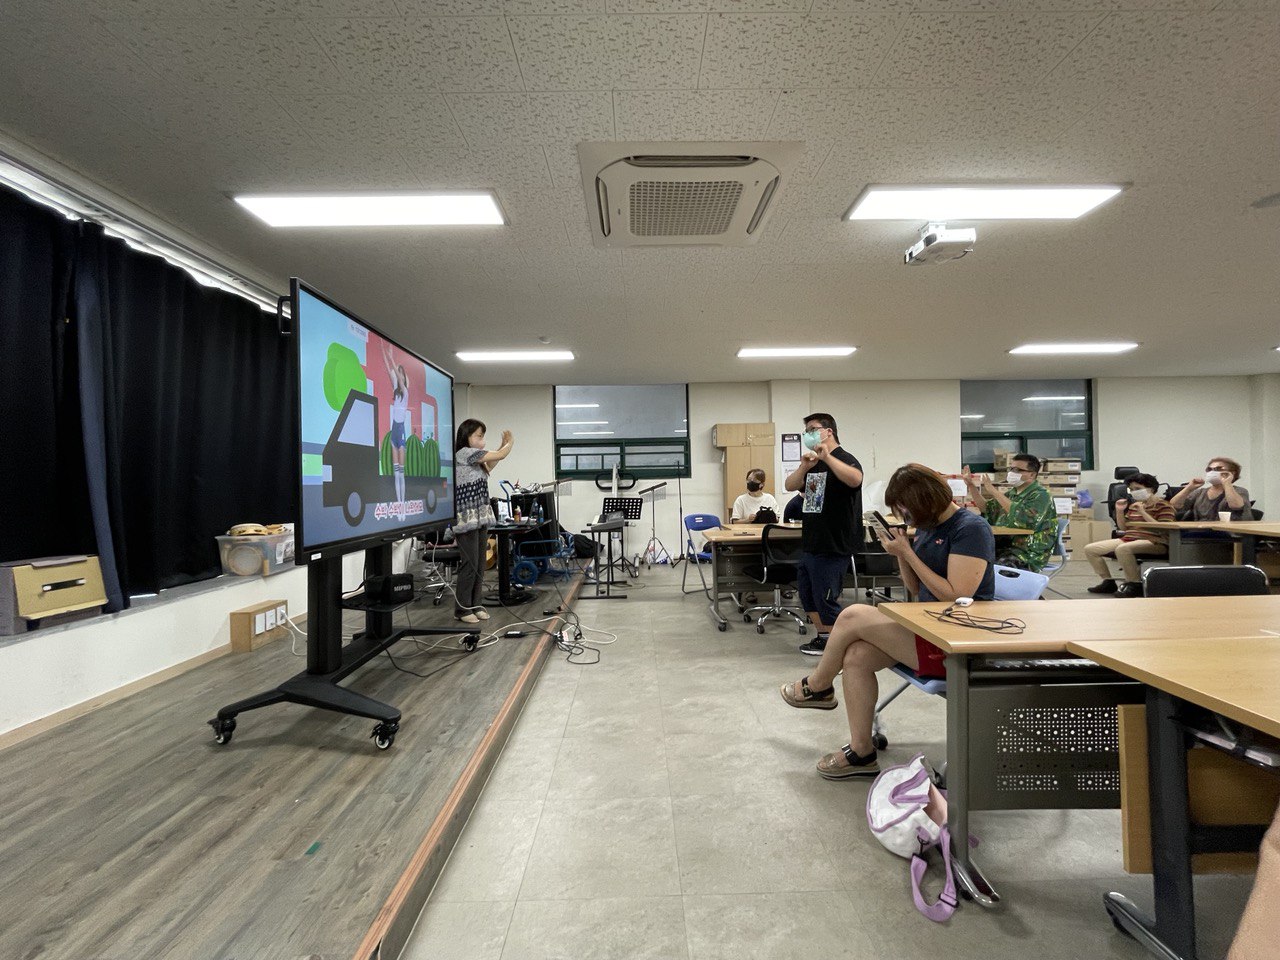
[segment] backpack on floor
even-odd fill
[[[890,852],[910,860],[913,899],[918,910],[931,921],[942,922],[950,918],[957,906],[955,879],[953,875],[950,838],[946,824],[947,810],[945,797],[933,783],[922,757],[918,755],[909,763],[887,768],[878,775],[869,792],[867,802],[867,819],[872,832]],[[929,905],[923,898],[920,883],[928,867],[923,855],[930,847],[937,847],[942,855],[945,871],[945,885],[937,901]]]

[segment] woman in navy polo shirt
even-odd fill
[[[877,672],[902,662],[923,677],[945,677],[943,652],[869,605],[850,605],[840,613],[818,666],[807,678],[781,686],[782,698],[793,707],[833,709],[838,705],[833,684],[841,670],[851,742],[818,762],[818,772],[828,780],[873,776],[880,772],[872,739],[872,725],[878,693]],[[926,466],[911,463],[896,470],[885,491],[885,503],[916,531],[913,539],[898,531],[879,536],[887,552],[896,556],[905,588],[920,601],[952,601],[964,596],[983,601],[994,599],[994,537],[985,519],[953,504],[951,490],[939,474]]]

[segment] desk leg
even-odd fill
[[[719,543],[712,543],[711,548],[712,562],[710,594],[709,595],[709,609],[716,622],[719,631],[726,632],[728,621],[720,612],[720,598],[721,592],[720,588],[722,559],[721,554],[721,547]]]
[[[1258,537],[1248,534],[1240,535],[1240,547],[1242,563],[1246,565],[1257,565],[1257,549]]]
[[[946,660],[947,688],[947,774],[948,824],[953,846],[953,869],[963,892],[983,907],[993,907],[1001,899],[974,862],[970,850],[968,817],[969,743],[970,733],[969,724],[970,666],[969,657],[964,654],[950,654]]]
[[[1182,554],[1182,541],[1181,530],[1175,528],[1169,532],[1168,551],[1168,561],[1171,566],[1178,566],[1183,565]]]
[[[1176,698],[1154,688],[1147,688],[1148,752],[1154,899],[1156,916],[1154,921],[1120,893],[1107,893],[1103,904],[1116,926],[1133,936],[1152,954],[1165,960],[1196,960],[1196,944],[1191,855],[1191,832],[1188,805],[1186,740],[1181,728],[1175,722]]]

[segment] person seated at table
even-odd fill
[[[758,521],[757,517],[760,511],[767,510],[771,513],[773,518],[770,522],[777,522],[777,503],[773,495],[763,491],[766,475],[762,468],[753,468],[746,474],[746,486],[747,492],[738,496],[733,504],[730,523],[748,523],[765,522],[764,520]]]
[[[788,523],[798,523],[802,522],[804,498],[803,494],[798,494],[788,501],[783,511],[783,522]]]
[[[1280,939],[1280,911],[1275,910],[1280,898],[1280,808],[1277,813],[1260,846],[1258,866],[1252,891],[1227,956],[1227,960],[1270,960],[1275,957],[1276,946]]]
[[[1005,492],[997,489],[990,476],[985,474],[972,475],[967,464],[961,474],[979,511],[992,526],[1031,529],[1031,534],[1011,538],[1005,547],[999,551],[996,562],[1001,565],[1038,572],[1048,563],[1057,539],[1057,514],[1051,493],[1037,481],[1041,466],[1040,458],[1022,452],[1013,458],[1006,479],[1013,488]]]
[[[833,709],[838,705],[833,684],[840,671],[851,740],[845,746],[821,759],[816,766],[821,776],[834,780],[875,776],[880,770],[872,737],[872,724],[878,693],[877,672],[901,662],[923,677],[945,677],[943,651],[871,606],[858,604],[846,607],[837,619],[816,669],[801,680],[781,686],[781,696],[791,707]],[[904,587],[920,601],[953,601],[963,596],[983,601],[994,599],[994,536],[986,520],[954,504],[950,488],[938,472],[914,462],[895,471],[884,493],[887,507],[917,530],[913,539],[900,529],[879,537],[886,551],[897,558]]]
[[[1221,519],[1220,514],[1230,511],[1230,521],[1248,521],[1253,519],[1248,490],[1236,483],[1240,479],[1242,467],[1238,461],[1223,456],[1210,459],[1203,476],[1191,479],[1169,502],[1176,512],[1179,521],[1216,521]]]
[[[1175,513],[1172,504],[1158,494],[1158,480],[1152,474],[1136,473],[1125,478],[1130,497],[1116,500],[1116,525],[1121,534],[1120,538],[1094,542],[1085,546],[1085,555],[1094,570],[1102,579],[1097,585],[1087,588],[1088,592],[1100,594],[1116,593],[1124,597],[1135,597],[1144,595],[1137,556],[1155,557],[1168,555],[1168,533],[1132,529],[1136,523],[1168,523],[1174,521]],[[1113,554],[1121,566],[1125,582],[1118,587],[1104,559]]]

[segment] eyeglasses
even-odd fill
[[[1215,464],[1211,464],[1205,469],[1222,472],[1230,472],[1231,468],[1225,465]]]

